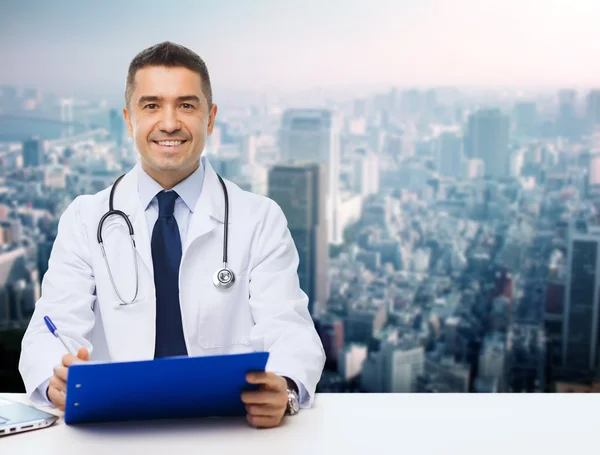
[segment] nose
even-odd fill
[[[171,107],[165,107],[162,111],[159,126],[160,130],[165,133],[172,133],[177,131],[181,129],[181,124],[177,116],[177,110]]]

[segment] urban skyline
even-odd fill
[[[40,2],[30,2],[31,14],[15,3],[8,6],[7,45],[0,46],[0,56],[10,69],[0,77],[0,360],[0,382],[16,392],[22,388],[16,367],[22,334],[39,294],[61,213],[76,196],[101,191],[134,165],[139,155],[125,129],[121,111],[127,65],[137,51],[166,39],[188,46],[206,58],[220,110],[204,151],[216,172],[248,191],[270,197],[282,207],[299,254],[299,278],[328,358],[318,392],[528,392],[599,391],[600,247],[600,73],[592,36],[600,6],[584,1],[578,7],[534,0],[518,7],[516,2],[431,2],[380,2],[381,8],[368,8],[366,2],[331,2],[319,9],[312,2],[275,11],[272,2],[207,4],[179,3],[197,13],[204,30],[175,25],[173,10],[107,2],[90,6],[67,2],[52,12]],[[404,46],[388,68],[383,58],[361,58],[388,32],[392,38],[382,55]],[[506,89],[497,77],[527,75],[533,90]],[[113,16],[116,33],[97,26]],[[310,34],[293,59],[280,49],[291,50]],[[463,88],[472,77],[490,88]],[[350,40],[359,30],[366,39],[360,48]],[[195,45],[200,35],[210,37],[208,49]],[[448,38],[443,33],[462,27],[466,30]],[[359,83],[366,84],[360,92],[344,88]],[[361,55],[349,63],[342,51]],[[39,36],[49,36],[43,46],[36,43]],[[269,65],[290,64],[284,71]],[[312,86],[330,87],[334,90],[307,89]],[[258,43],[257,57],[248,50]],[[475,58],[489,52],[490,61]],[[452,78],[464,73],[462,84]],[[84,64],[93,55],[95,65]]]

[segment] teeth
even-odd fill
[[[176,146],[181,145],[183,141],[159,141],[158,144],[164,146]]]

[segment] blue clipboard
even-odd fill
[[[67,396],[64,419],[66,424],[117,421],[246,415],[245,406],[240,397],[243,390],[256,390],[260,386],[246,382],[246,373],[253,371],[265,371],[269,352],[254,353],[196,357],[174,357],[143,361],[104,363],[75,364],[70,367],[67,385]]]

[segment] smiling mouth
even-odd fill
[[[165,141],[152,141],[156,144],[161,147],[168,148],[176,148],[184,144],[188,140],[169,140]]]

